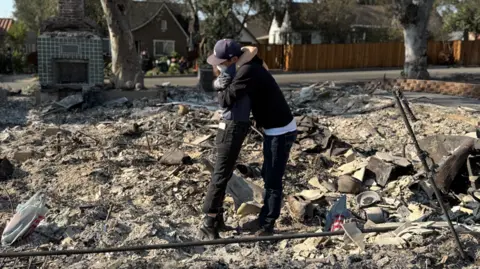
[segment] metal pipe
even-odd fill
[[[466,259],[466,255],[464,251],[460,241],[457,233],[454,228],[445,206],[442,200],[442,196],[434,180],[432,171],[430,169],[427,163],[425,154],[420,147],[417,140],[414,132],[412,128],[404,110],[400,96],[400,90],[396,89],[393,93],[397,106],[403,119],[407,129],[416,149],[418,157],[421,161],[427,177],[435,193],[437,200],[440,205],[443,212],[447,220],[447,222],[453,234],[462,259]]]
[[[150,250],[157,249],[175,249],[189,247],[213,245],[224,245],[238,243],[251,243],[263,241],[273,241],[289,239],[299,239],[315,237],[326,237],[343,235],[345,231],[337,231],[335,232],[305,233],[301,234],[286,234],[275,236],[267,236],[253,237],[237,238],[223,239],[204,241],[198,241],[150,245],[131,246],[107,248],[85,249],[60,250],[54,251],[37,251],[15,252],[10,252],[0,253],[0,258],[14,258],[23,257],[46,256],[73,255],[80,255],[100,253],[125,252]],[[380,228],[375,228],[362,230],[363,233],[378,233],[392,231],[396,229],[396,227],[384,227]]]
[[[418,120],[413,113],[411,109],[408,101],[404,95],[403,92],[399,91],[398,92],[400,100],[401,98],[402,104],[403,106],[411,120],[415,122],[418,121]]]

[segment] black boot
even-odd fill
[[[212,217],[207,215],[204,219],[199,231],[199,236],[201,240],[211,240],[218,239],[220,238],[219,234],[219,230],[217,222],[216,217]]]

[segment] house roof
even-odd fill
[[[392,19],[393,17],[388,14],[389,12],[385,6],[377,5],[356,5],[354,12],[355,18],[352,26],[364,26],[369,27],[374,26],[383,28],[392,26]]]
[[[385,6],[377,5],[362,5],[358,4],[354,6],[353,14],[355,15],[353,25],[370,27],[372,26],[383,27],[387,27],[391,26],[392,16],[388,15],[388,12]],[[318,18],[318,7],[312,7],[313,3],[309,3],[291,2],[288,9],[292,29],[297,30],[312,30],[319,27],[314,23]],[[280,25],[282,23],[285,15],[277,18]]]
[[[250,30],[249,26],[250,20],[248,16],[247,19],[247,27],[243,26],[242,27],[242,31],[243,31],[248,35],[252,37],[252,39],[256,40],[257,38],[257,36],[253,33]],[[241,25],[241,22],[239,18],[232,13],[229,14],[229,15],[233,22],[236,24],[234,28],[235,28],[239,30],[241,29],[236,27]],[[203,35],[204,34],[205,26],[205,20],[201,20],[200,23],[200,31],[202,34]],[[267,35],[268,33],[268,28],[267,30]],[[227,23],[228,21],[224,22]]]
[[[376,27],[380,28],[395,27],[395,22],[393,18],[393,15],[386,5],[367,5],[355,4],[353,12],[355,16],[352,25],[358,27]],[[288,8],[292,29],[297,31],[306,30],[313,30],[319,27],[313,23],[319,17],[318,8],[312,8],[313,3],[307,3],[291,2]],[[438,13],[433,8],[429,21],[429,29],[440,28],[443,24],[442,20]],[[278,23],[281,25],[284,19],[286,12],[282,16],[276,15]]]
[[[132,1],[132,6],[130,16],[130,22],[132,30],[136,30],[141,28],[146,25],[155,18],[163,7],[165,5],[171,12],[182,28],[187,34],[188,30],[188,19],[186,18],[188,13],[187,8],[185,4],[166,2],[140,1]]]
[[[269,21],[269,19],[262,15],[254,15],[249,18],[247,18],[246,27],[251,34],[256,38],[263,37],[269,34],[269,29],[271,25],[271,17]]]
[[[9,18],[0,18],[0,37],[3,37],[5,34],[10,28],[13,25],[14,21],[13,19]]]

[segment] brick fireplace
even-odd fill
[[[40,35],[37,40],[38,54],[38,70],[40,83],[44,89],[47,88],[67,86],[92,86],[98,84],[103,84],[104,80],[103,61],[102,40],[98,33],[96,24],[91,20],[85,17],[84,10],[84,0],[59,0],[58,7],[59,15],[46,21],[42,27]]]

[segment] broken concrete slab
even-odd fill
[[[392,180],[392,174],[395,167],[394,165],[387,163],[386,163],[379,159],[374,157],[372,157],[368,162],[367,169],[375,174],[375,180],[378,185],[384,187],[391,178]]]
[[[345,158],[347,163],[353,162],[355,160],[356,156],[355,151],[353,149],[349,149],[344,155]]]
[[[352,177],[352,176],[347,175],[343,175],[341,176],[340,176],[337,182],[338,187],[337,191],[341,193],[346,193],[355,194],[359,193],[362,187],[362,182],[357,179]]]
[[[344,241],[346,244],[350,243],[350,242],[355,244],[361,251],[365,251],[364,235],[357,226],[355,222],[349,222],[351,223],[347,223],[343,224],[343,229],[345,232],[344,237]]]
[[[418,141],[420,148],[428,153],[428,157],[433,159],[433,161],[437,164],[441,162],[444,156],[447,156],[451,153],[461,145],[467,141],[475,140],[474,138],[463,136],[439,135],[435,135],[424,138]],[[419,161],[416,151],[412,144],[406,147],[406,152],[411,160]]]
[[[365,175],[366,171],[366,167],[362,167],[361,169],[355,172],[352,176],[354,178],[358,179],[358,180],[363,182]]]
[[[306,199],[302,196],[292,195],[294,196],[289,196],[287,197],[287,201],[288,209],[292,217],[297,220],[302,221],[306,219],[310,219],[313,215],[313,207],[311,203],[311,201]]]
[[[324,192],[323,192],[319,190],[304,190],[301,192],[296,194],[295,196],[300,196],[305,200],[311,201],[313,202],[318,200],[324,197]]]
[[[469,155],[473,149],[475,139],[465,139],[452,153],[444,158],[438,163],[439,167],[436,172],[434,179],[437,187],[445,193],[449,191],[451,185],[460,169],[466,162]]]
[[[254,202],[258,204],[263,204],[264,190],[263,188],[257,185],[252,182],[246,180],[239,176],[234,173],[229,181],[227,185],[226,193],[232,196],[234,201],[235,208],[238,210],[243,203]]]
[[[76,94],[70,95],[55,103],[56,104],[68,110],[69,109],[78,105],[79,105],[84,102],[83,95],[82,93],[80,93]]]
[[[375,157],[386,162],[392,163],[399,166],[403,167],[407,167],[411,165],[411,163],[408,159],[396,156],[393,156],[392,154],[384,152],[376,152]]]
[[[334,173],[339,176],[342,175],[347,175],[351,174],[360,169],[367,166],[368,164],[369,163],[365,160],[356,160],[349,163],[345,164],[341,166],[336,169],[338,172]]]

